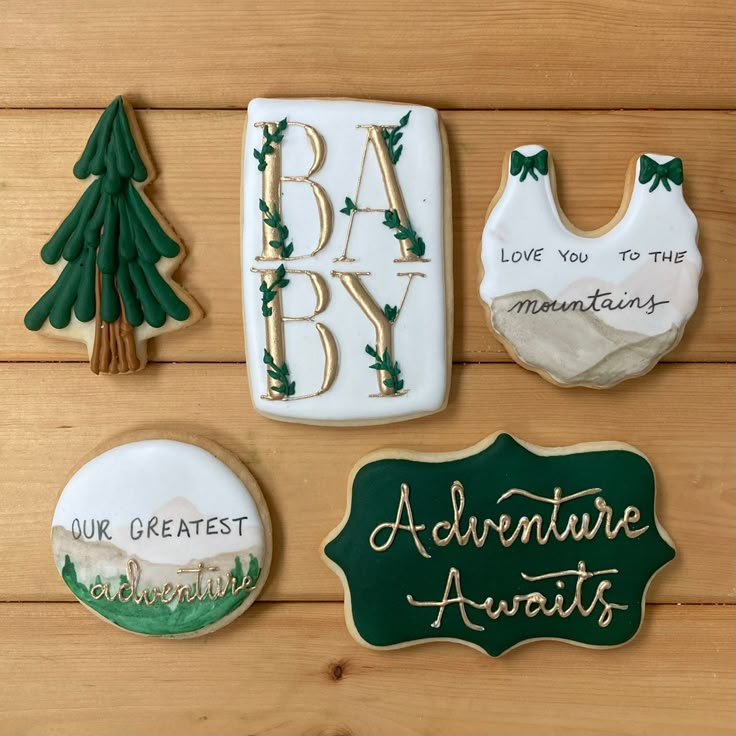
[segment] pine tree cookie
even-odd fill
[[[207,634],[233,621],[253,603],[267,579],[271,557],[271,524],[268,510],[256,480],[236,457],[208,439],[162,432],[134,432],[117,438],[99,449],[74,472],[61,493],[54,516],[52,530],[53,557],[64,581],[80,602],[100,617],[122,629],[138,634],[170,638],[183,638]]]
[[[172,229],[142,191],[156,177],[132,109],[122,97],[117,97],[102,114],[73,170],[74,177],[90,182],[81,198],[41,250],[41,258],[56,273],[56,280],[24,317],[26,328],[56,337],[85,342],[92,371],[97,374],[132,373],[144,368],[147,362],[147,340],[159,334],[183,328],[201,319],[202,311],[193,299],[171,277],[185,257],[184,249]]]
[[[506,158],[502,183],[490,207],[482,239],[482,265],[484,272],[480,289],[481,298],[488,309],[491,327],[517,362],[559,385],[605,388],[647,372],[678,343],[697,304],[702,263],[697,244],[698,224],[683,195],[683,167],[680,158],[655,154],[642,154],[630,164],[622,205],[611,223],[598,230],[584,233],[571,225],[557,203],[553,166],[548,151],[536,144],[517,148]]]
[[[449,169],[444,130],[436,110],[421,106],[347,100],[294,100],[256,99],[249,104],[243,157],[242,270],[247,362],[252,403],[259,412],[274,419],[315,424],[356,425],[401,421],[444,409],[449,391],[452,330],[451,246]]]
[[[363,459],[350,475],[346,516],[324,543],[324,559],[343,581],[346,617],[351,633],[360,642],[372,648],[393,648],[437,640],[457,641],[496,657],[525,642],[552,639],[601,649],[625,644],[638,632],[644,617],[644,598],[652,577],[675,556],[674,546],[655,516],[655,475],[647,459],[633,447],[611,441],[555,448],[536,447],[501,432],[466,450],[448,453],[425,453],[396,450],[379,451]]]

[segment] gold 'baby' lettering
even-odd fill
[[[338,278],[352,298],[374,327],[376,350],[380,356],[387,350],[393,360],[397,360],[393,346],[393,327],[398,320],[407,297],[414,276],[424,277],[424,274],[416,272],[408,273],[398,273],[397,276],[409,278],[404,293],[393,320],[389,320],[385,312],[370,294],[360,278],[371,274],[367,272],[344,272],[332,271],[332,276]],[[398,392],[386,385],[385,381],[391,377],[387,370],[377,370],[378,387],[381,396],[396,396],[406,392]]]
[[[290,256],[289,260],[310,257],[321,251],[329,239],[333,226],[333,213],[330,201],[323,187],[311,178],[323,166],[326,155],[326,145],[323,137],[314,127],[299,122],[289,121],[287,126],[299,127],[303,129],[313,151],[313,161],[305,175],[282,176],[282,142],[272,142],[273,153],[269,155],[268,164],[263,172],[262,183],[262,199],[271,208],[275,205],[277,210],[281,212],[282,182],[307,183],[315,199],[319,218],[319,238],[316,246],[309,254],[300,256]],[[279,240],[279,234],[276,228],[264,222],[262,226],[263,236],[262,255],[256,260],[280,260],[281,256],[278,249],[273,248],[270,243]],[[274,122],[259,122],[254,126],[268,129],[271,134],[275,133],[278,124]]]
[[[405,204],[402,191],[383,134],[384,128],[392,126],[368,125],[361,125],[357,127],[366,129],[367,135],[362,155],[358,179],[354,196],[355,207],[350,213],[345,243],[342,255],[333,261],[338,262],[351,262],[356,259],[348,257],[348,250],[355,216],[359,213],[377,213],[384,214],[387,209],[395,211],[402,223],[409,223],[410,219]],[[388,200],[388,207],[379,208],[359,206],[360,195],[367,155],[369,149],[374,150],[379,167],[385,192]],[[411,251],[411,243],[407,240],[400,240],[401,255],[396,262],[413,262],[425,260]]]
[[[292,400],[308,398],[319,395],[327,391],[334,382],[338,369],[338,351],[336,342],[332,333],[324,324],[314,321],[315,317],[324,312],[330,301],[329,290],[323,277],[318,273],[311,271],[285,269],[290,278],[294,275],[303,275],[307,277],[315,294],[315,305],[311,314],[300,316],[284,316],[280,289],[276,289],[274,298],[269,303],[271,314],[264,317],[266,330],[266,349],[273,359],[274,363],[280,366],[287,363],[287,355],[284,324],[288,322],[313,322],[320,339],[325,361],[322,384],[316,392],[298,396],[289,396],[274,389],[280,382],[267,374],[268,393],[261,398],[272,400]],[[251,268],[252,272],[261,274],[262,283],[273,284],[277,278],[276,269],[259,269]]]

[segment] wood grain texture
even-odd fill
[[[458,734],[732,734],[734,725],[736,530],[734,434],[736,299],[736,145],[733,134],[736,91],[733,0],[474,0],[347,3],[342,0],[239,1],[158,3],[69,0],[4,0],[0,14],[0,552],[0,734]],[[455,366],[449,408],[438,416],[386,427],[316,430],[257,417],[248,400],[241,323],[239,240],[241,141],[246,105],[253,96],[342,96],[424,103],[442,109],[449,136],[454,190],[456,361],[480,364]],[[344,623],[339,580],[319,561],[318,542],[343,515],[348,471],[365,453],[388,446],[440,451],[464,447],[501,428],[538,444],[558,445],[600,439],[624,439],[648,454],[658,477],[658,515],[678,547],[678,558],[654,580],[642,632],[630,645],[605,652],[546,642],[523,647],[496,661],[461,646],[441,643],[386,653],[365,650],[351,639]],[[679,347],[649,375],[604,392],[559,389],[513,364],[487,327],[477,288],[479,243],[487,205],[497,189],[505,150],[531,141],[545,144],[555,157],[561,201],[574,224],[587,230],[605,224],[618,208],[628,159],[645,150],[683,157],[686,197],[699,219],[705,268],[700,305]],[[158,426],[205,435],[237,453],[262,484],[274,520],[274,566],[263,596],[241,619],[211,636],[185,641],[158,641],[117,632],[72,601],[51,560],[49,533],[56,500],[69,469],[95,445],[125,430]],[[53,280],[38,251],[85,188],[70,172],[103,106],[122,92],[140,109],[138,116],[160,176],[147,192],[182,237],[189,254],[177,278],[208,312],[204,322],[151,342],[151,365],[141,375],[119,379],[91,375],[81,345],[44,338],[23,329],[23,314]],[[290,447],[288,462],[276,448]]]
[[[733,544],[736,528],[734,460],[730,445],[734,432],[733,407],[736,367],[729,365],[662,365],[648,377],[603,392],[560,389],[513,365],[456,366],[448,410],[435,416],[396,425],[359,428],[312,428],[272,421],[256,415],[249,401],[244,365],[159,364],[128,380],[92,376],[84,364],[0,365],[0,392],[5,408],[0,432],[0,558],[5,562],[0,582],[0,600],[69,600],[73,598],[56,571],[50,553],[49,535],[53,510],[68,473],[92,448],[122,431],[160,427],[207,436],[239,455],[259,482],[271,511],[275,549],[271,576],[263,592],[267,600],[341,600],[343,588],[319,558],[319,543],[344,515],[348,471],[369,451],[393,447],[437,451],[466,448],[494,431],[505,430],[536,444],[555,446],[595,440],[619,440],[631,443],[650,458],[658,479],[658,516],[678,547],[678,557],[654,581],[648,599],[660,602],[731,602],[735,601]],[[279,448],[288,448],[287,459]]]
[[[116,632],[75,604],[0,604],[0,640],[6,643],[0,663],[2,730],[7,733],[42,734],[272,734],[489,734],[659,734],[733,734],[734,607],[650,607],[640,636],[624,648],[597,652],[550,641],[523,647],[496,661],[459,645],[440,643],[386,653],[362,648],[347,635],[340,604],[256,604],[235,623],[206,638],[174,642],[149,640]]]
[[[733,287],[736,271],[733,243],[736,236],[736,209],[730,193],[736,188],[734,114],[718,112],[459,112],[443,114],[450,140],[454,196],[456,325],[454,356],[457,361],[509,361],[507,353],[492,335],[478,293],[479,250],[486,209],[498,186],[505,151],[530,140],[548,146],[555,157],[561,202],[571,220],[585,230],[604,225],[618,210],[628,160],[642,151],[668,152],[684,158],[686,197],[700,220],[700,244],[705,264],[700,305],[679,347],[666,358],[673,361],[722,361],[735,359],[736,305]],[[170,220],[189,250],[177,279],[203,306],[207,318],[191,328],[162,336],[150,344],[152,361],[243,361],[239,253],[240,172],[243,113],[204,111],[153,111],[138,115],[160,176],[147,190],[162,214]],[[39,249],[74,205],[84,187],[70,173],[99,114],[95,111],[0,111],[0,331],[0,360],[83,360],[84,346],[31,333],[22,326],[25,312],[53,281],[53,271],[40,260]]]
[[[0,105],[7,107],[100,107],[116,94],[132,93],[135,105],[173,108],[242,107],[254,96],[353,96],[403,99],[444,108],[716,108],[734,106],[733,3],[727,0],[694,3],[688,0],[556,0],[496,1],[458,0],[429,6],[422,0],[346,3],[339,0],[294,0],[277,8],[254,0],[218,2],[216,8],[193,0],[178,0],[175,10],[143,0],[89,2],[76,0],[70,2],[7,0],[3,4],[3,32],[0,36]]]

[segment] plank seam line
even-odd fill
[[[52,359],[42,360],[32,359],[24,360],[20,359],[12,360],[0,359],[0,365],[10,366],[15,365],[23,366],[34,365],[77,365],[88,364],[89,360],[83,359]],[[195,366],[218,365],[246,365],[246,361],[222,360],[224,361],[208,360],[197,361],[191,360],[171,360],[165,361],[149,360],[147,365],[176,365]],[[658,367],[664,366],[685,365],[720,366],[733,366],[736,362],[736,357],[732,360],[716,360],[712,361],[702,360],[697,361],[679,360],[663,360],[659,362]],[[519,366],[516,362],[510,359],[498,359],[500,360],[453,361],[453,365],[461,366],[492,365]]]
[[[447,113],[466,112],[470,113],[491,112],[528,112],[533,113],[556,112],[599,112],[603,113],[618,112],[692,113],[736,113],[736,107],[717,107],[695,108],[661,107],[652,108],[630,107],[607,107],[593,108],[573,107],[567,108],[523,107],[477,108],[469,107],[467,108],[435,108],[441,113]],[[136,112],[154,111],[159,112],[232,112],[243,113],[247,112],[247,107],[135,107]],[[0,106],[0,112],[10,111],[29,112],[66,112],[70,111],[87,112],[102,112],[106,107],[92,107],[88,106],[72,107],[39,107],[17,106]],[[396,104],[419,105],[428,103],[405,102],[400,100]]]
[[[647,607],[723,607],[736,609],[736,602],[729,601],[693,602],[653,601],[645,603]],[[309,600],[297,599],[264,600],[256,600],[253,605],[270,605],[293,604],[316,605],[321,604],[338,605],[343,606],[344,600],[340,599],[313,599]],[[46,605],[51,604],[80,606],[79,602],[65,599],[51,599],[49,600],[0,600],[0,606],[25,605]]]

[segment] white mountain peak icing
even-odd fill
[[[129,523],[112,528],[111,533],[114,542],[129,553],[155,563],[182,564],[182,560],[205,558],[220,554],[233,553],[248,547],[260,547],[263,543],[263,532],[259,519],[248,516],[244,509],[231,509],[230,513],[224,511],[222,515],[208,515],[190,511],[194,507],[189,504],[168,504],[151,517],[132,517]]]
[[[200,518],[206,515],[196,507],[196,505],[189,500],[181,496],[177,496],[168,501],[152,513],[162,518],[171,517],[176,517],[184,519],[193,519]]]
[[[242,566],[247,569],[251,554],[260,560],[263,553],[263,545],[245,546],[226,552],[213,553],[206,557],[191,555],[187,549],[180,550],[180,555],[175,560],[163,561],[149,559],[140,554],[134,554],[110,542],[92,542],[74,538],[70,531],[61,527],[53,527],[52,534],[55,560],[58,568],[63,568],[67,554],[74,563],[78,580],[88,586],[99,577],[104,582],[119,583],[121,574],[125,574],[130,559],[135,559],[140,565],[140,588],[168,583],[192,583],[192,574],[176,572],[180,569],[196,567],[199,562],[205,562],[206,568],[217,567],[217,570],[204,569],[202,576],[205,580],[228,572],[233,568],[236,557],[240,557]]]
[[[645,371],[676,344],[697,304],[702,262],[697,246],[697,221],[683,198],[681,162],[669,155],[647,154],[636,159],[634,182],[628,204],[609,228],[595,238],[569,228],[556,200],[546,154],[540,157],[541,145],[523,145],[513,151],[503,190],[498,195],[483,232],[481,297],[491,310],[492,324],[526,365],[549,375],[558,382],[574,384],[580,375],[585,385],[609,385]],[[590,343],[589,349],[579,341],[580,333],[568,336],[568,330],[579,329],[584,322]],[[590,329],[602,333],[602,341],[590,338]],[[572,346],[566,361],[559,350]],[[608,351],[615,352],[616,361],[607,361]],[[595,317],[581,322],[574,315]],[[591,375],[592,367],[602,361]]]
[[[154,563],[180,564],[186,561],[263,545],[264,538],[262,522],[252,496],[242,480],[223,462],[200,447],[176,441],[158,439],[139,441],[117,446],[95,457],[75,473],[63,491],[56,508],[54,524],[76,533],[83,540],[111,543],[128,553]]]
[[[535,317],[534,329],[529,329],[529,321],[519,317],[511,307],[521,301],[543,302],[549,298],[538,290],[507,295],[493,301],[493,329],[513,348],[515,356],[524,364],[533,369],[541,367],[559,383],[567,385],[586,385],[590,386],[613,385],[626,378],[643,373],[650,369],[658,357],[672,348],[680,337],[675,327],[652,337],[631,331],[621,330],[607,324],[591,311],[539,312]]]
[[[602,310],[595,313],[598,318],[620,330],[630,330],[633,326],[644,335],[656,335],[679,326],[691,316],[695,306],[692,300],[692,294],[697,292],[700,272],[691,261],[685,261],[681,264],[647,264],[619,283],[613,283],[604,279],[588,278],[573,281],[559,293],[551,296],[559,302],[568,302],[578,299],[585,299],[597,293],[608,294],[617,304],[622,302],[629,303],[635,298],[643,305],[642,310],[635,307],[616,310]],[[666,299],[660,299],[652,289],[652,285],[658,277],[663,277],[670,285]],[[647,319],[632,320],[632,311],[642,312],[639,316]]]

